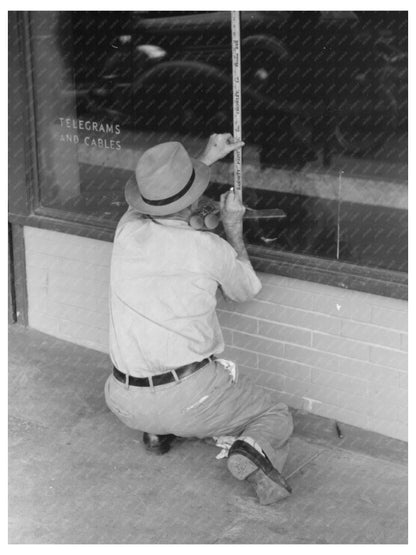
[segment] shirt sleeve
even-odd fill
[[[238,259],[237,253],[233,247],[225,240],[211,233],[215,253],[212,260],[212,272],[214,277],[221,287],[224,294],[230,299],[237,302],[244,302],[250,300],[258,294],[262,286],[250,262]]]
[[[143,216],[131,207],[128,207],[127,211],[123,215],[120,219],[117,225],[115,233],[115,239],[117,239],[122,235],[124,231],[130,227],[134,228],[138,225],[143,221]],[[132,226],[129,224],[133,224]]]

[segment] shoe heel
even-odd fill
[[[244,480],[250,475],[258,469],[258,468],[255,464],[242,454],[234,453],[236,454],[231,454],[227,460],[227,466],[229,471],[236,479],[240,480]]]

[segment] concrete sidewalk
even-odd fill
[[[177,441],[167,455],[156,457],[144,451],[138,433],[123,426],[109,411],[104,402],[103,387],[110,370],[109,358],[101,353],[77,346],[19,326],[10,326],[9,331],[9,543],[96,544],[343,544],[407,544],[407,447],[404,443],[342,424],[343,440],[336,437],[333,421],[295,412],[295,431],[285,472],[293,488],[293,495],[280,503],[266,507],[260,506],[251,487],[230,477],[224,460],[216,460],[217,448],[204,441]]]

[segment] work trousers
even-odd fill
[[[288,452],[288,440],[293,430],[292,417],[287,406],[283,403],[279,402],[268,392],[257,386],[247,376],[241,376],[235,381],[221,362],[213,360],[204,367],[182,380],[155,387],[143,387],[127,386],[117,380],[111,375],[105,384],[105,396],[108,407],[122,422],[131,428],[154,434],[172,434],[182,437],[195,437],[199,438],[225,436],[250,437],[256,442],[266,454],[275,468],[281,471],[286,460]]]

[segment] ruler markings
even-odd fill
[[[241,99],[241,45],[240,22],[240,11],[231,11],[231,18],[232,44],[232,69],[233,91],[233,135],[236,141],[242,141],[242,122]],[[242,198],[242,149],[240,148],[234,151],[234,188],[237,194]]]

